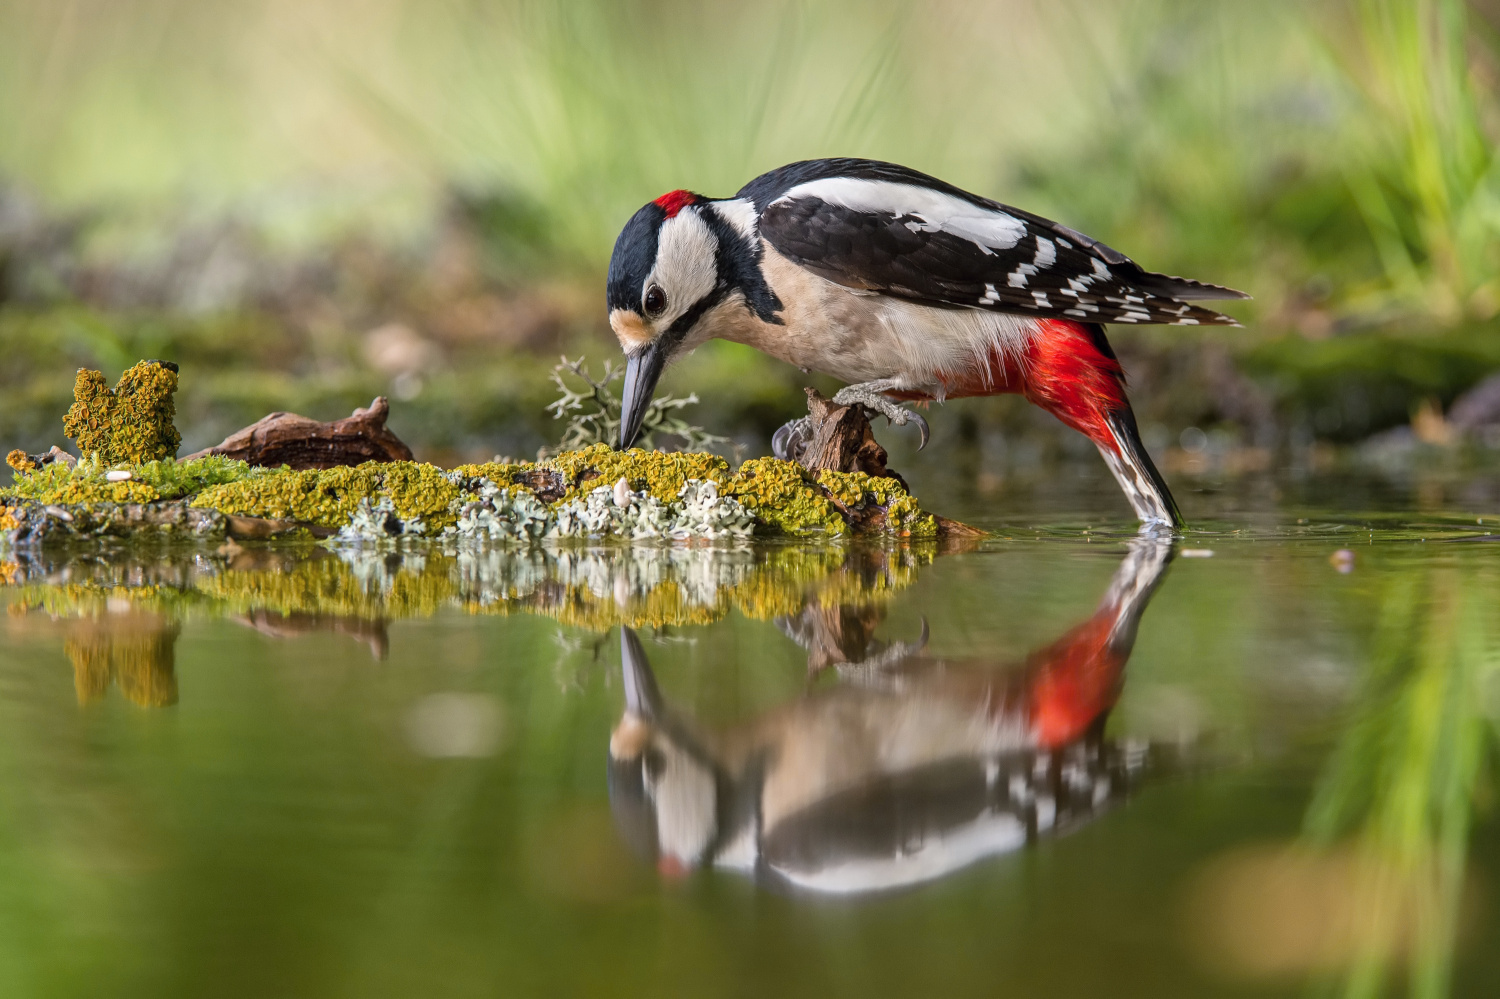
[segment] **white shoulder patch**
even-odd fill
[[[717,241],[695,207],[688,207],[664,222],[659,232],[657,256],[654,269],[646,284],[657,283],[667,295],[667,309],[654,322],[659,329],[665,329],[693,305],[713,291],[717,281]]]
[[[711,208],[746,240],[751,240],[755,238],[757,217],[753,203],[746,199],[731,199],[711,203]]]
[[[777,204],[806,197],[815,197],[825,202],[855,211],[914,217],[905,224],[914,231],[942,231],[972,242],[985,254],[1013,248],[1025,236],[1026,228],[1022,220],[1003,212],[986,209],[954,196],[915,185],[884,181],[839,177],[812,181],[794,187],[777,200]]]

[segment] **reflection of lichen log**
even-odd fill
[[[116,684],[125,698],[142,707],[160,707],[175,704],[178,698],[174,664],[174,646],[180,630],[179,624],[156,614],[128,614],[86,619],[78,624],[64,644],[65,651],[74,666],[76,693],[80,704],[90,703],[103,697],[111,682]]]
[[[367,461],[411,461],[412,451],[384,425],[390,410],[386,398],[377,397],[368,408],[356,409],[350,417],[331,422],[321,422],[292,413],[276,412],[229,436],[220,444],[190,456],[190,458],[218,455],[245,461],[253,465],[273,467],[287,465],[296,470],[358,465]]]

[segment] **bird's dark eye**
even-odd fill
[[[646,313],[650,316],[654,317],[659,315],[665,310],[667,303],[665,292],[658,286],[654,284],[648,287],[643,298],[643,303]]]

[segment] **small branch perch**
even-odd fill
[[[275,467],[285,464],[295,470],[318,469],[357,464],[368,461],[411,461],[412,451],[384,425],[390,410],[386,397],[376,397],[369,408],[356,409],[350,417],[330,422],[321,422],[295,414],[283,412],[271,413],[254,424],[232,434],[218,445],[186,456],[192,458],[218,455],[245,461],[253,465]]]
[[[887,452],[874,438],[869,418],[863,407],[858,405],[846,406],[837,405],[810,387],[805,389],[808,398],[809,426],[807,441],[797,460],[810,471],[862,472],[873,476],[894,478],[906,485],[899,475],[886,467]]]
[[[887,467],[887,452],[874,438],[868,414],[861,405],[843,406],[836,404],[808,386],[809,427],[796,459],[803,467],[815,473],[826,469],[841,472],[862,472],[871,476],[895,479],[908,494],[912,491],[900,474]],[[935,516],[939,534],[949,551],[967,550],[987,532],[955,520]],[[860,515],[851,511],[851,521]],[[879,516],[878,509],[868,512]]]

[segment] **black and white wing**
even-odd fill
[[[1145,271],[1127,257],[1090,238],[1044,218],[972,195],[922,174],[895,165],[863,160],[822,160],[790,165],[754,181],[739,193],[759,209],[758,231],[773,248],[799,265],[842,285],[949,307],[979,308],[1049,318],[1108,323],[1238,325],[1233,318],[1190,304],[1189,300],[1247,298],[1243,293],[1215,285]]]

